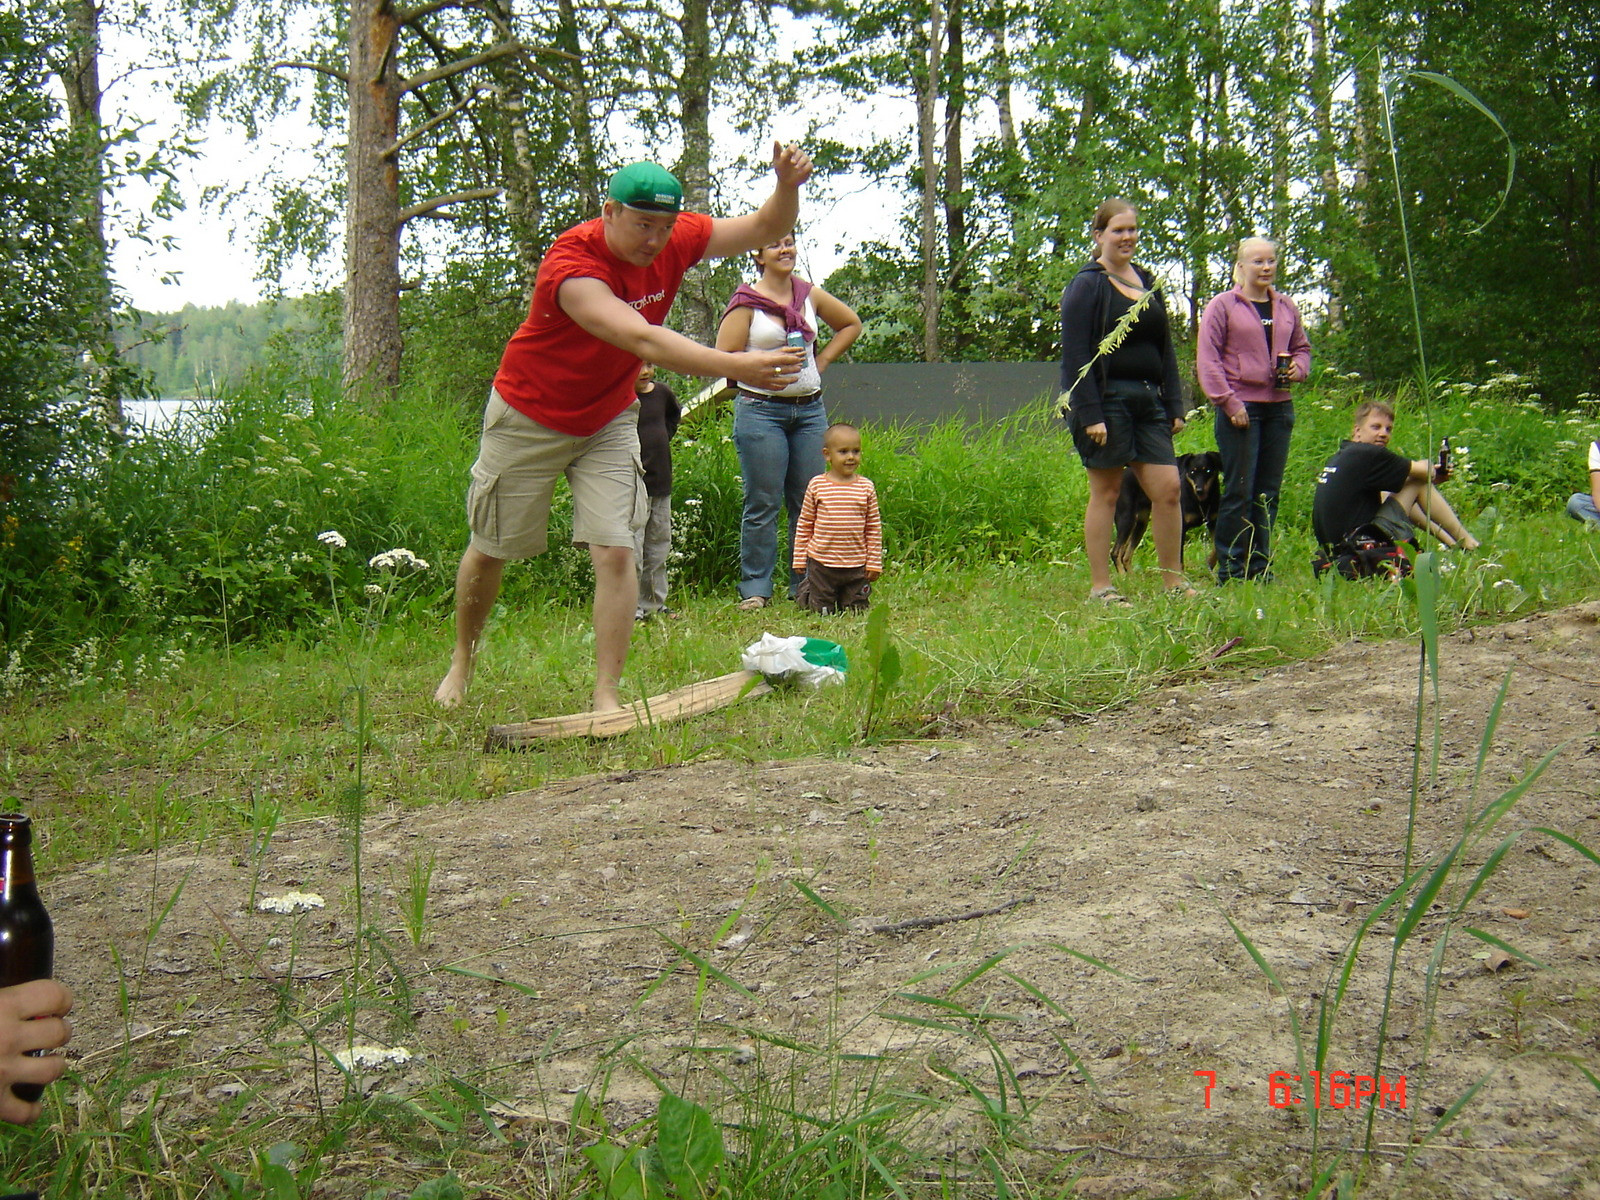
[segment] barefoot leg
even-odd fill
[[[461,704],[472,677],[477,644],[500,589],[505,560],[486,555],[469,546],[462,558],[456,580],[456,636],[449,670],[435,692],[434,700],[443,707],[455,707]]]

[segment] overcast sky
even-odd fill
[[[262,298],[249,211],[237,205],[225,211],[220,202],[205,200],[209,190],[228,192],[244,182],[263,179],[275,168],[289,175],[310,173],[311,151],[323,135],[306,120],[297,116],[263,125],[261,139],[254,145],[220,121],[211,127],[198,158],[184,163],[177,174],[188,207],[173,220],[152,223],[151,236],[171,239],[170,249],[127,238],[114,227],[113,267],[118,284],[140,310],[160,312],[176,311],[185,305],[218,306],[233,300],[249,303]],[[807,188],[802,207],[802,273],[820,282],[863,241],[892,238],[898,210],[896,199],[880,189],[845,179]],[[178,113],[144,75],[122,71],[122,81],[108,99],[108,109],[137,115],[150,123],[151,137],[177,124]],[[288,295],[337,284],[337,253],[314,273],[304,270],[281,282]],[[125,212],[137,212],[148,206],[153,190],[135,179],[125,184],[115,199]],[[734,203],[758,204],[770,190],[770,174],[729,197],[728,215],[735,215]],[[913,121],[911,105],[887,98],[869,117],[874,121]],[[144,51],[125,35],[107,38],[107,55],[126,64]],[[814,106],[801,118],[777,121],[768,136],[787,140],[801,136]],[[865,123],[859,106],[840,107],[839,121],[858,128],[837,130],[836,136],[849,136]],[[640,145],[635,156],[671,158],[675,152]]]

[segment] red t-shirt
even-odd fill
[[[642,360],[586,332],[557,304],[560,284],[572,278],[596,278],[654,325],[663,324],[686,271],[703,258],[712,233],[712,219],[696,213],[681,212],[666,245],[647,268],[621,262],[606,246],[602,220],[596,219],[571,228],[557,238],[540,264],[528,317],[508,342],[493,386],[506,403],[546,427],[571,436],[591,437],[635,401],[634,384]]]

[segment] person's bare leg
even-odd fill
[[[1180,498],[1180,479],[1176,466],[1134,462],[1133,467],[1137,479],[1151,502],[1151,529],[1165,588],[1186,587],[1182,566],[1182,518]]]
[[[590,551],[595,577],[593,612],[596,660],[596,677],[593,695],[593,711],[610,711],[622,708],[618,687],[628,653],[638,600],[638,583],[632,547],[590,545]]]
[[[1432,483],[1427,483],[1416,503],[1437,538],[1449,545],[1459,545],[1468,550],[1477,549],[1480,544],[1465,528],[1445,498]],[[1447,537],[1440,535],[1441,528]]]
[[[1447,547],[1461,546],[1469,550],[1478,548],[1479,542],[1467,532],[1443,496],[1431,482],[1411,480],[1398,492],[1393,494],[1413,525],[1429,533]]]
[[[1090,491],[1084,517],[1084,541],[1091,574],[1091,594],[1101,592],[1111,587],[1109,557],[1114,523],[1115,507],[1121,484],[1122,468],[1089,468],[1088,472]]]
[[[445,707],[455,707],[461,703],[472,678],[477,643],[500,591],[505,560],[483,554],[469,545],[458,568],[455,591],[455,641],[449,670],[435,692],[434,701]]]

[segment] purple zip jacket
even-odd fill
[[[1273,308],[1272,348],[1269,354],[1258,311],[1238,286],[1213,298],[1205,307],[1197,337],[1197,370],[1200,386],[1213,405],[1221,408],[1230,417],[1244,410],[1244,404],[1290,401],[1290,391],[1274,386],[1276,355],[1287,353],[1308,377],[1312,353],[1297,308],[1288,297],[1274,289],[1270,292]]]

